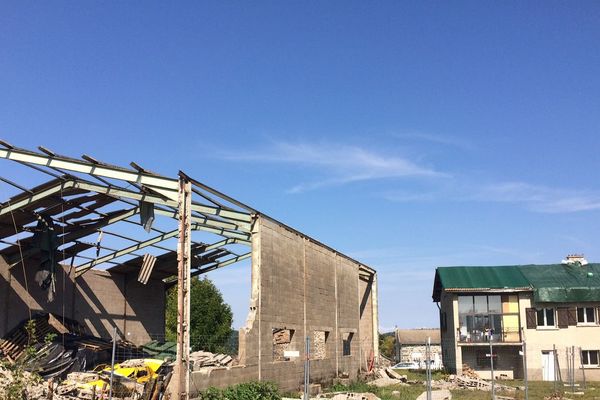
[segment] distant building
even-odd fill
[[[432,366],[433,369],[441,369],[442,365],[441,350],[440,329],[425,329],[396,329],[395,334],[396,349],[395,358],[395,362],[413,362],[417,364],[419,368],[425,369],[426,353],[426,344],[430,338],[430,343]]]
[[[575,368],[579,380],[584,372],[587,380],[600,380],[600,264],[590,264],[580,256],[569,256],[563,263],[550,265],[503,266],[489,267],[443,267],[436,270],[433,292],[433,300],[439,303],[442,352],[445,368],[452,373],[460,373],[465,363],[483,377],[490,377],[490,340],[494,347],[493,351],[495,376],[503,375],[509,378],[523,378],[523,343],[526,342],[528,379],[552,380],[557,376],[565,377],[567,373],[567,348],[575,347]]]

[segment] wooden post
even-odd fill
[[[190,319],[190,304],[189,300],[190,284],[191,274],[190,276],[191,230],[191,184],[185,176],[180,173],[179,184],[179,232],[177,253],[178,261],[178,313],[177,336],[177,346],[176,367],[178,376],[177,383],[177,400],[188,400],[190,384],[189,375],[189,365],[190,343],[189,331]]]

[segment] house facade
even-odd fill
[[[426,369],[426,347],[429,340],[430,345],[430,356],[432,369],[441,369],[443,366],[441,352],[440,329],[431,329],[424,328],[420,329],[395,329],[395,341],[396,345],[395,362],[414,363],[422,369]]]
[[[583,259],[570,259],[561,264],[488,267],[441,267],[436,270],[433,299],[439,305],[442,354],[445,368],[452,373],[461,373],[465,364],[487,379],[491,376],[490,354],[493,354],[494,377],[520,378],[524,376],[524,355],[526,359],[528,378],[532,380],[553,380],[567,375],[568,354],[574,350],[573,360],[576,379],[600,380],[600,264],[589,264]]]

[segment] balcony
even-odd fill
[[[462,327],[457,330],[457,334],[458,342],[462,344],[485,344],[490,342],[490,335],[492,343],[512,343],[516,344],[521,342],[521,333],[519,328],[507,328],[496,330],[482,330],[474,329],[468,330],[467,327]]]

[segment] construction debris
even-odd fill
[[[491,382],[480,378],[472,369],[463,367],[463,374],[459,376],[455,375],[450,375],[444,380],[432,380],[432,387],[437,389],[446,390],[466,389],[471,390],[491,391]],[[503,385],[496,382],[495,387],[496,391],[515,392],[518,388],[511,386]]]
[[[231,356],[224,354],[216,354],[208,352],[202,351],[198,351],[190,353],[190,370],[197,370],[204,367],[226,367],[234,365],[234,360]]]
[[[462,367],[462,376],[475,379],[480,379],[480,376],[467,364],[463,364]]]
[[[59,378],[65,378],[70,372],[81,372],[89,370],[101,364],[111,364],[112,342],[107,340],[88,335],[83,327],[75,321],[49,314],[41,314],[30,320],[24,320],[0,341],[0,357],[5,359],[12,363],[17,362],[23,364],[25,370],[35,373],[44,379]],[[117,341],[116,345],[117,363],[134,357],[146,356],[143,352],[131,343],[124,341]]]
[[[87,335],[83,327],[74,321],[48,314],[43,314],[21,323],[0,341],[0,383],[0,399],[14,396],[14,392],[22,393],[29,400],[51,399],[55,400],[96,399],[106,398],[110,390],[111,363],[113,342]],[[128,342],[116,341],[117,354],[113,377],[113,398],[127,400],[154,400],[164,393],[170,379],[172,369],[170,363],[162,359],[142,358],[147,356],[143,350]],[[233,360],[230,356],[203,352],[192,353],[194,365],[199,366],[211,365],[224,366],[232,364]]]
[[[397,373],[391,368],[380,368],[375,370],[373,376],[375,379],[367,383],[377,387],[384,387],[394,385],[408,385],[406,375],[401,375]]]

